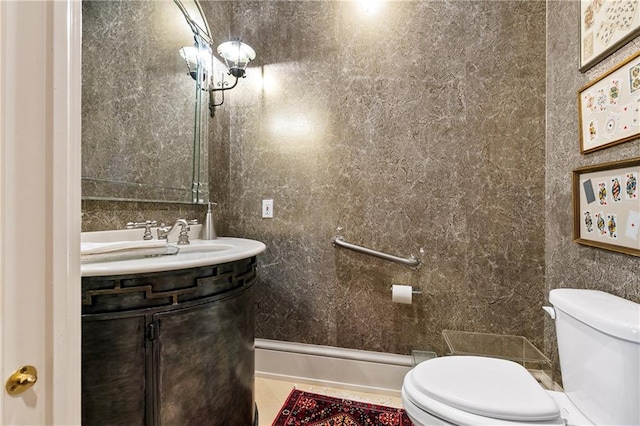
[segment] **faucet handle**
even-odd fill
[[[198,219],[191,219],[193,220],[188,220],[187,223],[189,225],[197,225],[199,224]]]
[[[168,232],[170,229],[163,221],[159,226],[157,230],[158,238],[160,240],[168,240]]]
[[[128,222],[126,225],[126,229],[130,229],[145,228],[144,237],[143,235],[143,240],[151,240],[153,237],[150,228],[157,226],[157,221],[152,221],[148,220],[144,222]]]
[[[191,229],[187,226],[182,228],[179,234],[177,244],[180,245],[186,245],[190,244],[188,231]]]

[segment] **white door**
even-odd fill
[[[0,333],[0,425],[80,425],[80,346],[81,326],[79,246],[80,232],[80,169],[81,3],[77,1],[0,1]],[[25,365],[33,365],[38,371],[36,383],[21,395],[9,396],[4,385],[12,372]]]

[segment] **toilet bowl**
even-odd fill
[[[603,292],[591,290],[557,289],[551,291],[549,299],[554,306],[559,355],[565,392],[546,391],[523,366],[511,361],[493,358],[472,356],[453,356],[437,358],[420,363],[405,376],[402,389],[402,403],[408,416],[416,426],[437,425],[488,425],[640,425],[640,305]]]

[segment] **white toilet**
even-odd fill
[[[469,356],[453,356],[438,358],[420,363],[405,376],[402,391],[402,402],[407,414],[416,426],[441,425],[640,425],[640,305],[601,291],[570,289],[555,289],[550,292],[550,302],[554,307],[559,355],[565,392],[545,391],[524,367],[514,362],[492,358]]]

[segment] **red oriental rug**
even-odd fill
[[[338,398],[306,392],[294,389],[291,393],[281,409],[279,414],[271,426],[413,426],[403,409],[395,408]]]

